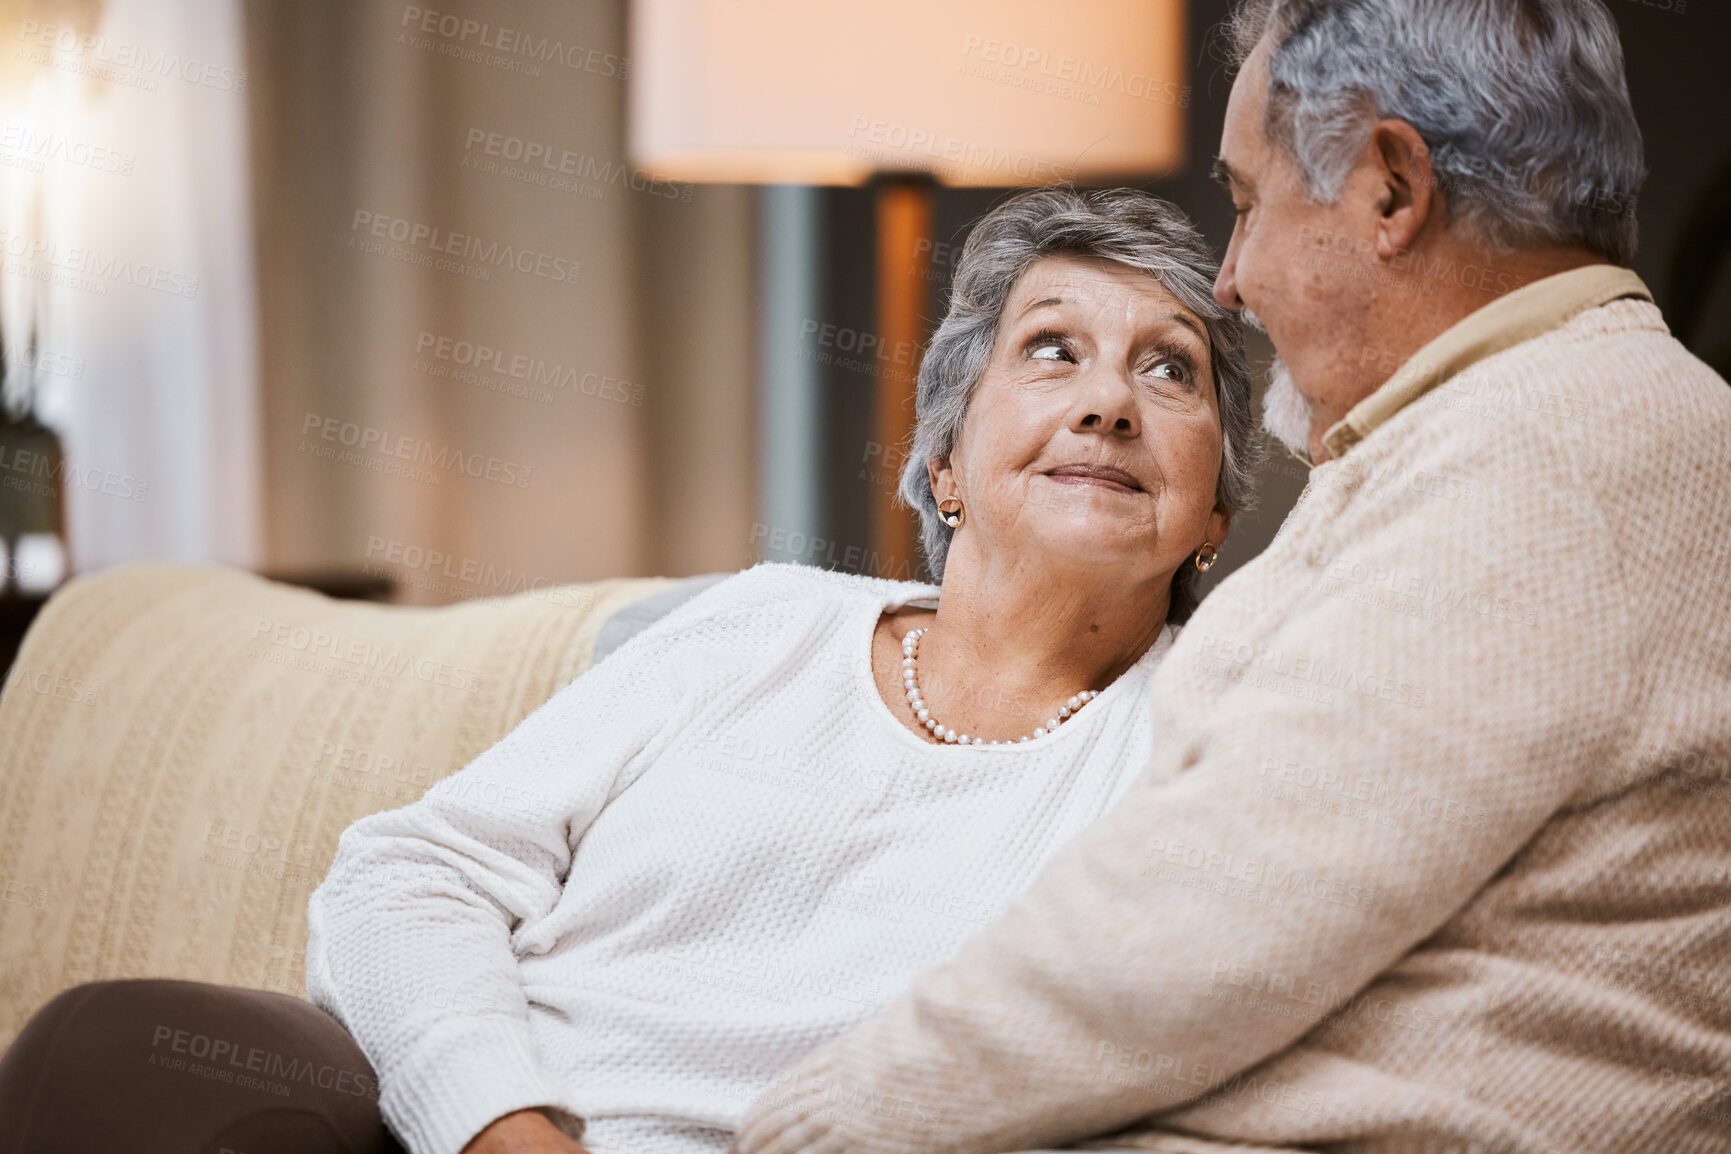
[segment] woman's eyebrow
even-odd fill
[[[1179,323],[1192,330],[1199,337],[1207,342],[1207,336],[1204,330],[1197,322],[1187,315],[1177,312],[1169,314],[1167,320]]]
[[[1169,322],[1175,322],[1186,327],[1206,343],[1208,339],[1206,332],[1198,322],[1185,314],[1178,312],[1171,312],[1165,319]],[[1058,306],[1067,302],[1062,297],[1048,297],[1030,303],[1017,313],[1017,319],[1040,307]]]
[[[1038,307],[1060,305],[1065,303],[1063,298],[1057,297],[1050,297],[1035,301],[1024,307],[1017,315],[1018,318]]]

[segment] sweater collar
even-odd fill
[[[1324,443],[1334,458],[1339,458],[1410,403],[1481,360],[1558,327],[1581,312],[1622,298],[1653,299],[1641,278],[1626,268],[1598,263],[1540,279],[1495,300],[1478,309],[1423,347],[1378,389],[1360,402],[1324,435]]]

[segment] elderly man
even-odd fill
[[[738,1140],[743,1153],[1017,1150],[1112,1133],[1093,1146],[1182,1152],[1316,1149],[1357,1154],[1731,1152],[1731,389],[1673,339],[1629,262],[1642,160],[1614,26],[1600,0],[1258,0],[1234,19],[1240,61],[1218,164],[1239,214],[1216,294],[1261,319],[1282,359],[1267,409],[1271,432],[1308,448],[1315,472],[1275,542],[1204,602],[1156,677],[1155,700],[1168,739],[1114,812],[1060,852],[1025,896],[882,1015],[812,1054],[751,1107]]]

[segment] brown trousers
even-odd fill
[[[169,979],[95,982],[66,990],[39,1009],[0,1060],[0,1154],[401,1154],[401,1147],[380,1121],[375,1074],[359,1046],[335,1019],[306,1001],[272,992]]]

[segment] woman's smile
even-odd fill
[[[1110,466],[1089,464],[1071,464],[1057,467],[1043,474],[1058,483],[1074,486],[1099,488],[1111,492],[1130,494],[1145,492],[1144,488],[1134,476],[1125,470]]]

